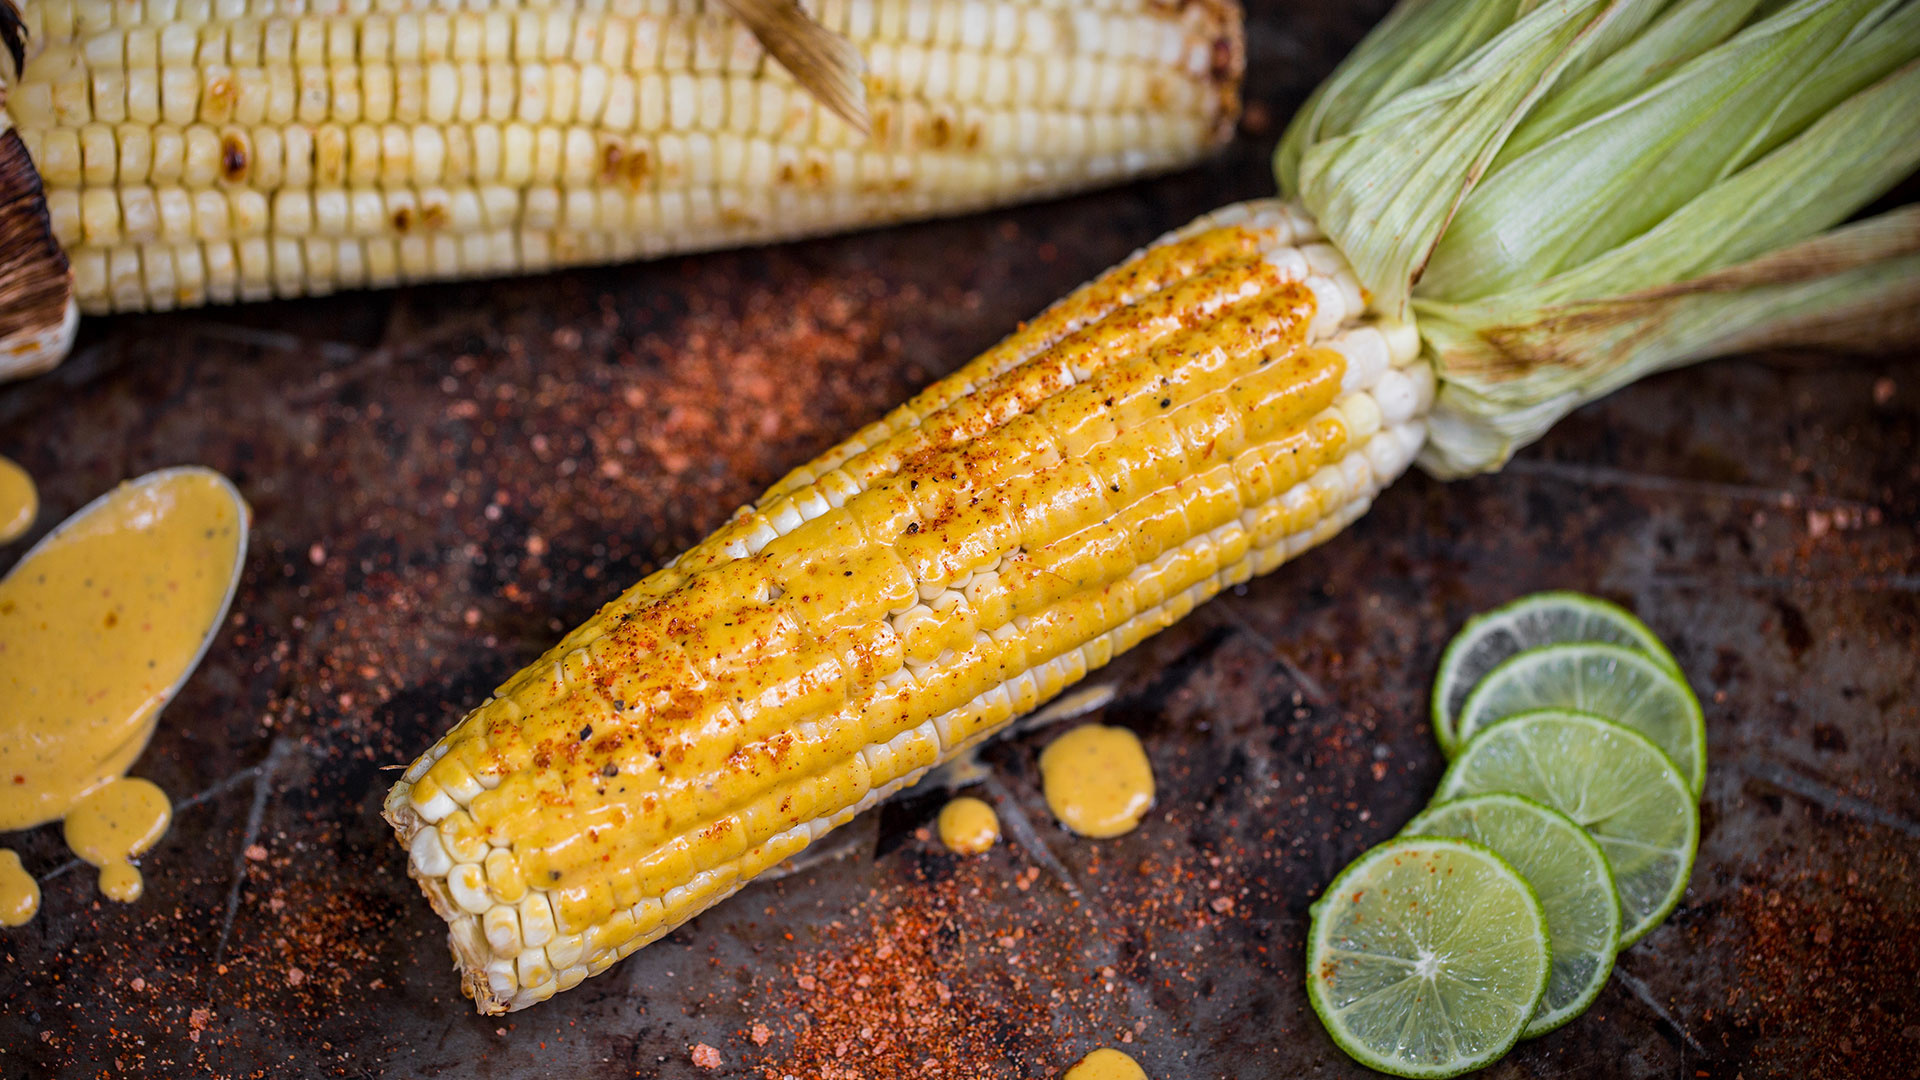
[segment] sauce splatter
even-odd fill
[[[1093,1051],[1081,1059],[1064,1074],[1062,1080],[1147,1080],[1147,1074],[1128,1054],[1109,1048],[1101,1048]]]
[[[248,510],[227,478],[205,468],[185,467],[156,472],[121,485],[75,514],[34,547],[0,582],[0,699],[9,703],[0,720],[0,830],[24,829],[66,817],[68,841],[83,858],[101,868],[100,888],[113,898],[131,901],[143,890],[139,873],[126,861],[158,841],[171,817],[166,795],[145,780],[125,780],[123,774],[145,748],[160,710],[198,663],[228,607],[244,556]]]
[[[32,920],[39,907],[40,891],[36,882],[23,868],[17,853],[9,849],[0,849],[0,926],[13,927],[21,926]]]
[[[1070,732],[1050,744],[1039,757],[1044,793],[1049,807],[1060,822],[1078,835],[1100,839],[1116,837],[1135,829],[1153,803],[1155,788],[1151,765],[1137,736],[1127,729],[1089,723]]]
[[[0,544],[9,543],[20,538],[31,528],[38,512],[38,494],[30,475],[18,463],[0,456]]]
[[[82,859],[100,869],[99,886],[102,893],[115,900],[130,903],[137,899],[145,887],[139,871],[127,861],[149,849],[165,832],[171,820],[171,804],[164,792],[149,780],[125,777],[111,781],[85,797],[67,813],[64,830],[68,846]]]
[[[937,819],[937,826],[940,839],[949,850],[962,855],[974,855],[986,853],[997,843],[1001,835],[997,815],[991,806],[982,800],[971,797],[961,797],[952,800],[943,807]]]

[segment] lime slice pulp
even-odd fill
[[[1697,699],[1680,675],[1643,653],[1614,645],[1579,643],[1541,647],[1516,655],[1496,668],[1469,694],[1458,720],[1458,737],[1462,745],[1481,730],[1506,717],[1537,709],[1556,708],[1580,711],[1613,720],[1649,738],[1675,761],[1696,798],[1704,785],[1706,750],[1704,719]]]
[[[1339,875],[1314,907],[1307,951],[1308,1000],[1337,1044],[1363,1066],[1407,1077],[1451,1077],[1493,1062],[1512,1046],[1535,1011],[1547,985],[1552,960],[1546,917],[1527,880],[1490,849],[1464,839],[1423,837],[1388,841],[1364,853]]]
[[[1700,819],[1692,791],[1681,772],[1661,749],[1633,730],[1599,717],[1563,710],[1542,710],[1515,716],[1490,726],[1466,744],[1441,780],[1436,801],[1489,792],[1509,792],[1531,798],[1564,813],[1587,830],[1607,855],[1622,913],[1621,948],[1630,944],[1659,924],[1675,906],[1685,888],[1697,848]]]
[[[1611,643],[1642,652],[1679,674],[1678,664],[1658,637],[1629,611],[1606,601],[1572,591],[1550,591],[1528,595],[1468,620],[1447,646],[1441,658],[1431,700],[1432,724],[1444,751],[1450,756],[1457,750],[1456,721],[1469,693],[1482,678],[1511,656],[1545,645],[1578,642]]]
[[[1552,956],[1551,974],[1543,1000],[1521,1034],[1524,1039],[1548,1033],[1584,1011],[1607,982],[1619,944],[1622,917],[1609,864],[1598,844],[1575,822],[1559,812],[1522,796],[1501,792],[1464,797],[1426,810],[1406,826],[1401,835],[1456,836],[1484,844],[1509,862],[1532,886],[1547,918]]]

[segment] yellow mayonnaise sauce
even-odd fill
[[[24,535],[31,527],[38,511],[38,494],[31,477],[20,465],[5,457],[0,457],[0,544],[10,543]]]
[[[969,797],[961,797],[952,800],[942,808],[937,820],[938,833],[942,843],[950,850],[960,855],[974,855],[986,853],[996,844],[1001,835],[998,818],[992,807],[980,799]]]
[[[1041,753],[1040,766],[1046,801],[1059,822],[1076,833],[1093,838],[1111,838],[1133,830],[1153,804],[1155,789],[1151,766],[1139,740],[1131,730],[1089,723],[1055,740]]]
[[[1131,1057],[1124,1053],[1110,1048],[1101,1048],[1091,1052],[1070,1068],[1063,1076],[1062,1080],[1147,1080],[1147,1074]]]
[[[147,781],[121,779],[151,737],[157,715],[201,657],[226,612],[244,556],[248,508],[229,481],[208,469],[187,467],[159,471],[121,485],[74,515],[39,543],[0,582],[0,755],[0,830],[22,829],[67,817],[67,840],[83,858],[101,868],[101,888],[116,899],[133,900],[141,891],[139,873],[126,861],[157,842],[171,815],[164,793]]]
[[[23,868],[17,853],[9,849],[0,849],[0,926],[15,927],[28,923],[37,912],[40,900],[40,890],[35,880]]]
[[[113,780],[86,796],[67,813],[64,828],[66,841],[75,854],[100,870],[99,886],[102,893],[120,902],[136,901],[143,890],[143,878],[127,860],[148,850],[165,832],[171,817],[171,804],[164,792],[149,780],[125,777]]]

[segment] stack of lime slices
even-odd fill
[[[1373,1069],[1409,1077],[1450,1077],[1490,1064],[1520,1040],[1549,1032],[1585,1011],[1610,976],[1615,954],[1664,921],[1686,887],[1697,844],[1706,752],[1702,710],[1669,651],[1643,624],[1618,606],[1568,591],[1532,595],[1469,621],[1444,652],[1432,699],[1434,730],[1451,761],[1431,805],[1395,838],[1366,852],[1339,875],[1314,907],[1307,953],[1309,999],[1337,1044]]]

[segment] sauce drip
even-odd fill
[[[1147,1080],[1147,1074],[1128,1054],[1109,1048],[1101,1048],[1091,1052],[1074,1065],[1063,1075],[1062,1080]]]
[[[989,851],[1001,837],[997,815],[991,806],[982,800],[971,797],[959,797],[947,803],[938,815],[937,826],[941,841],[949,850],[962,855],[978,855]]]
[[[24,535],[32,525],[38,510],[38,494],[31,477],[20,465],[5,457],[0,457],[0,544],[10,543]]]
[[[1073,730],[1050,744],[1039,757],[1044,793],[1050,809],[1061,823],[1079,835],[1100,839],[1116,837],[1135,829],[1153,803],[1155,788],[1151,765],[1137,736],[1128,729],[1091,724]]]
[[[0,926],[15,927],[28,923],[37,912],[40,900],[40,891],[36,882],[23,868],[17,853],[9,849],[0,849]]]
[[[23,829],[67,817],[66,838],[77,854],[100,869],[100,888],[113,899],[132,901],[143,891],[140,873],[127,861],[156,843],[171,819],[166,795],[148,781],[122,778],[151,737],[157,715],[203,655],[226,611],[241,568],[246,542],[247,506],[227,479],[208,469],[187,467],[163,470],[121,485],[75,514],[41,541],[0,582],[0,732],[0,830]],[[31,919],[39,891],[12,857],[0,863],[0,906],[10,918]],[[28,889],[34,902],[14,904]]]
[[[149,849],[165,832],[171,819],[171,804],[164,792],[149,780],[122,778],[111,781],[85,797],[67,813],[64,831],[67,844],[80,858],[100,869],[99,886],[102,893],[119,902],[136,901],[144,888],[140,872],[127,861]]]

